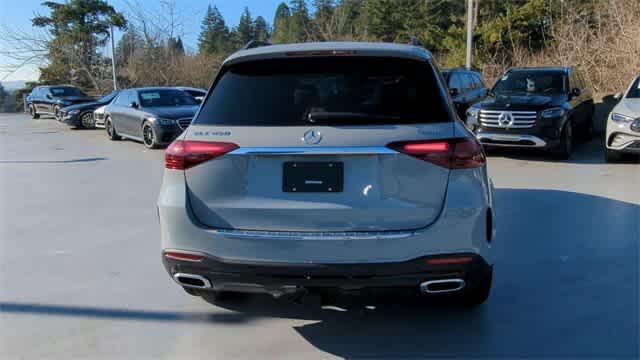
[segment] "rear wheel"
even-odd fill
[[[573,150],[573,126],[570,120],[565,125],[562,131],[560,142],[553,152],[554,157],[561,160],[565,160],[569,159]]]
[[[91,112],[87,112],[83,114],[82,113],[80,120],[80,124],[82,128],[88,129],[93,128],[95,127],[95,123],[93,118],[93,114]]]
[[[153,127],[150,123],[146,122],[145,122],[142,127],[143,142],[146,147],[150,149],[154,149],[158,147],[158,145],[156,133]]]
[[[36,112],[35,106],[32,104],[30,105],[29,106],[29,112],[32,118],[33,119],[37,119],[41,116]]]
[[[105,128],[109,139],[113,141],[120,140],[121,138],[117,133],[112,121],[109,117],[105,121]]]

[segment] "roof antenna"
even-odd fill
[[[417,37],[416,36],[412,36],[411,38],[410,45],[416,46],[420,46],[420,44]]]

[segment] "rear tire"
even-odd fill
[[[606,148],[605,151],[605,159],[607,163],[615,163],[620,161],[621,157],[621,156],[620,152]]]
[[[568,160],[570,157],[573,150],[573,126],[571,121],[568,121],[565,125],[562,131],[560,142],[553,152],[554,158],[561,160]]]
[[[109,117],[105,121],[105,128],[108,136],[110,140],[115,141],[120,140],[121,138],[117,133],[112,121]]]
[[[462,306],[474,307],[482,304],[488,299],[492,285],[492,279],[493,269],[480,282],[477,286],[463,295],[462,302]]]
[[[41,116],[36,112],[35,107],[32,103],[30,106],[29,104],[29,112],[33,120],[34,119],[37,119]]]

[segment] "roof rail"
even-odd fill
[[[260,47],[273,45],[267,41],[251,40],[242,48],[242,50],[246,50]]]

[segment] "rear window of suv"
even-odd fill
[[[307,126],[311,124],[337,126],[341,125],[404,124],[416,124],[452,121],[448,106],[439,87],[434,70],[427,61],[422,62],[408,59],[337,57],[333,58],[306,58],[270,60],[242,63],[227,69],[220,75],[212,91],[193,124],[240,126]]]

